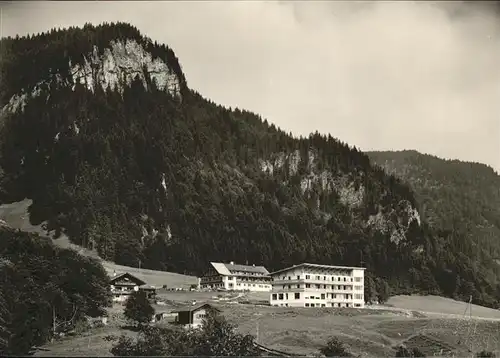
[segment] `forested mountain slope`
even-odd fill
[[[421,209],[420,213],[430,225],[437,230],[456,231],[461,232],[472,243],[470,247],[471,251],[461,251],[466,255],[481,261],[487,266],[491,275],[500,276],[500,176],[490,167],[484,164],[442,159],[434,156],[408,150],[395,152],[373,152],[367,153],[374,163],[384,168],[387,172],[400,178],[409,184],[415,192],[417,200]]]
[[[470,294],[485,304],[496,305],[500,290],[497,281],[486,281],[480,267],[470,268],[469,258],[459,252],[470,243],[458,234],[432,231],[420,217],[412,191],[398,179],[373,166],[365,154],[329,136],[314,134],[306,138],[294,138],[250,112],[218,106],[189,89],[177,58],[168,47],[154,43],[129,24],[107,24],[56,31],[31,37],[2,40],[0,101],[3,105],[0,137],[1,203],[33,199],[29,218],[34,225],[47,222],[47,229],[66,233],[75,243],[98,250],[101,256],[121,264],[136,266],[140,259],[143,267],[200,274],[209,261],[231,260],[265,265],[271,270],[304,261],[367,266],[370,277],[367,283],[367,296],[387,290],[387,283],[396,292],[417,290],[463,296]]]

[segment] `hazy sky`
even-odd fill
[[[2,36],[42,32],[54,27],[116,21],[130,22],[151,39],[168,44],[178,56],[190,87],[218,103],[255,111],[287,131],[304,135],[314,131],[329,133],[363,150],[412,149],[444,157],[483,162],[500,169],[500,21],[488,7],[465,5],[457,3],[393,2],[352,3],[334,2],[260,2],[256,1],[148,2],[51,2],[3,3]]]

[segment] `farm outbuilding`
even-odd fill
[[[220,312],[219,309],[207,303],[206,303],[173,311],[171,313],[177,313],[177,317],[176,322],[187,327],[192,328],[196,328],[201,326],[206,315],[212,310],[216,312]]]

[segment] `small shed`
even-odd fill
[[[203,320],[206,316],[209,311],[221,312],[219,309],[207,303],[205,303],[194,306],[187,307],[177,310],[171,312],[178,314],[176,322],[185,326],[194,328],[202,325]]]

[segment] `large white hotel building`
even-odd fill
[[[364,308],[364,272],[365,268],[357,267],[334,266],[304,263],[302,264],[279,270],[271,273],[272,281],[272,290],[270,294],[270,306],[297,307],[351,307]]]

